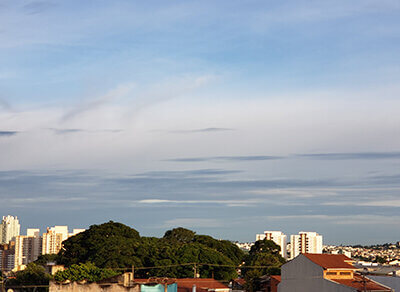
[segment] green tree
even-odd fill
[[[112,277],[120,274],[120,272],[113,271],[112,269],[102,269],[97,267],[91,263],[80,263],[79,265],[75,264],[72,265],[67,269],[63,271],[59,271],[55,274],[54,279],[59,282],[63,282],[67,280],[74,281],[79,281],[86,280],[89,282],[94,282]]]
[[[41,266],[45,267],[47,264],[48,263],[53,262],[57,263],[58,259],[58,255],[56,254],[47,254],[43,255],[40,255],[34,263]]]
[[[242,270],[242,272],[246,280],[246,289],[251,292],[254,291],[258,291],[260,288],[258,279],[264,275],[280,275],[280,268],[285,261],[280,255],[280,247],[272,241],[264,239],[265,240],[256,241],[252,247],[245,261],[245,266],[261,267],[259,268],[246,268]]]
[[[192,242],[195,236],[195,232],[192,231],[181,227],[180,227],[169,230],[165,233],[165,234],[163,238],[173,243],[180,243],[180,244]]]
[[[6,289],[21,286],[45,286],[49,285],[49,281],[52,277],[46,273],[44,267],[37,265],[34,263],[29,263],[25,269],[21,271],[15,273],[12,275],[16,278],[10,278],[6,283]],[[47,291],[48,289],[43,287],[39,287],[36,291]],[[20,291],[32,291],[32,288],[21,288]]]
[[[237,265],[241,264],[243,262],[245,254],[241,249],[237,247],[237,245],[229,241],[225,240],[217,240],[211,237],[212,236],[202,235],[197,235],[193,238],[195,243],[199,243],[208,247],[216,250],[220,252],[226,256],[234,263]]]
[[[128,267],[132,265],[138,266],[142,266],[142,263],[136,252],[141,243],[140,235],[137,231],[123,224],[110,221],[110,222],[99,225],[94,225],[84,232],[78,234],[63,242],[63,248],[58,255],[58,262],[67,266],[81,263],[92,262],[97,266],[103,268],[110,267],[108,268]]]
[[[69,267],[83,263],[90,262],[100,268],[130,268],[133,264],[136,268],[135,276],[145,278],[155,276],[184,278],[182,277],[193,277],[194,272],[192,263],[197,263],[197,272],[200,272],[201,277],[209,277],[213,276],[217,279],[230,280],[237,276],[235,267],[243,262],[243,252],[232,243],[228,241],[217,240],[209,236],[198,236],[193,231],[183,228],[177,228],[167,231],[163,238],[147,237],[141,237],[137,231],[125,225],[111,221],[100,225],[94,225],[84,232],[80,233],[64,242],[63,247],[56,259],[58,264],[63,264]],[[230,267],[220,267],[226,264]],[[150,267],[147,269],[140,269],[144,267]]]

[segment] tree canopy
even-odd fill
[[[17,272],[12,275],[15,277],[11,277],[6,283],[6,289],[21,286],[32,286],[30,285],[44,286],[48,285],[51,278],[51,276],[46,273],[44,267],[37,265],[34,263],[29,263],[25,269]],[[35,291],[47,291],[46,287],[40,287]]]
[[[280,247],[272,241],[264,239],[255,242],[245,260],[245,266],[259,266],[263,268],[249,269],[243,269],[242,272],[246,280],[246,287],[248,291],[258,291],[260,288],[258,280],[261,276],[266,275],[280,275],[280,267],[285,263],[285,259],[280,256]]]
[[[195,270],[203,277],[214,277],[218,279],[229,280],[238,276],[235,267],[243,262],[244,254],[235,244],[228,241],[215,239],[209,236],[199,235],[192,231],[181,227],[167,231],[163,238],[147,237],[141,237],[137,231],[120,223],[110,222],[99,225],[93,225],[89,229],[63,242],[63,248],[57,256],[57,262],[70,267],[89,262],[100,268],[125,268],[136,267],[135,273],[137,277],[143,277],[160,276],[181,278],[194,276],[194,264],[209,264],[207,265],[198,265]],[[232,267],[217,267],[216,265],[227,265]],[[180,266],[182,264],[193,264]],[[145,269],[143,267],[154,267]]]
[[[77,281],[86,280],[90,282],[94,282],[112,277],[120,274],[120,272],[114,271],[110,269],[102,269],[97,267],[91,263],[80,263],[79,265],[75,264],[72,265],[67,269],[63,271],[59,271],[54,275],[54,279],[59,282],[63,282],[67,280],[73,281]]]

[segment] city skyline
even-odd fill
[[[400,3],[391,0],[281,1],[140,1],[17,1],[5,0],[0,7],[0,215],[14,214],[19,217],[23,229],[34,227],[45,228],[48,223],[83,228],[111,220],[129,225],[147,236],[161,236],[165,230],[180,226],[219,238],[250,242],[259,230],[282,230],[287,234],[295,234],[300,230],[312,230],[324,235],[324,242],[335,244],[372,244],[398,241],[400,210],[400,98],[399,23]]]

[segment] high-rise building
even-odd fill
[[[16,237],[15,244],[15,261],[14,266],[20,269],[24,266],[31,262],[35,261],[42,253],[42,239],[40,235],[40,229],[27,229],[27,236],[21,235]]]
[[[323,240],[322,236],[315,232],[299,232],[299,235],[291,235],[290,239],[291,243],[290,250],[290,258],[292,259],[296,257],[302,253],[308,253],[321,254],[323,247]]]
[[[3,216],[3,217],[0,228],[0,243],[4,244],[8,244],[11,240],[14,240],[16,236],[20,235],[20,225],[17,217],[16,217],[10,215],[6,216]]]
[[[280,253],[282,257],[286,259],[287,257],[287,236],[283,233],[280,231],[264,231],[264,233],[262,234],[257,234],[256,236],[256,240],[263,240],[265,239],[274,241],[281,249],[281,251]]]
[[[55,227],[47,228],[47,233],[43,233],[42,240],[42,254],[55,254],[59,252],[62,247],[62,242],[67,239],[68,239],[69,235],[67,226],[53,226]]]
[[[11,271],[14,267],[14,257],[15,251],[13,242],[10,242],[13,244],[0,244],[0,271],[4,271],[6,272]]]

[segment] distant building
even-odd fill
[[[73,232],[71,233],[68,232],[68,226],[53,226],[55,227],[47,228],[47,233],[43,233],[42,238],[42,254],[57,254],[60,250],[62,247],[62,242],[70,237],[75,235],[81,232],[85,231],[85,229],[73,229]]]
[[[250,251],[251,247],[255,244],[252,242],[244,242],[246,243],[235,242],[236,246],[237,246],[241,249],[246,251]]]
[[[16,217],[10,215],[6,216],[3,216],[3,218],[0,227],[0,243],[4,244],[8,244],[11,240],[14,240],[16,236],[20,235],[20,225],[17,217]]]
[[[14,266],[19,269],[31,262],[35,261],[42,253],[42,238],[40,235],[40,229],[27,229],[27,235],[20,235],[16,237],[15,244],[15,262]]]
[[[256,236],[256,240],[263,240],[265,239],[274,241],[276,244],[280,246],[281,250],[281,252],[280,253],[283,258],[287,259],[287,236],[283,233],[280,231],[264,231],[264,234],[257,234]]]
[[[7,272],[12,270],[13,268],[14,270],[14,252],[15,254],[14,245],[12,241],[12,244],[4,244],[0,245],[0,271],[4,271]]]
[[[179,279],[175,279],[178,287],[177,291],[180,292],[190,292],[194,291],[199,292],[231,292],[231,289],[226,285],[214,279],[210,278],[183,278]],[[192,288],[195,287],[194,289]]]
[[[315,232],[299,232],[299,235],[291,235],[290,258],[292,259],[296,257],[302,253],[312,253],[321,254],[323,249],[323,240],[322,236]]]
[[[127,292],[178,292],[178,286],[176,282],[179,279],[164,278],[134,279],[132,273],[124,273],[123,275],[119,275],[114,277],[94,282],[81,281],[77,282],[70,282],[58,283],[53,280],[50,281],[49,286],[49,292],[74,292],[78,291],[93,292],[104,291]],[[209,291],[200,289],[196,292],[207,292]],[[192,292],[192,287],[190,287],[190,292]]]
[[[294,259],[284,264],[281,271],[281,281],[278,287],[278,292],[360,292],[364,291],[375,292],[392,292],[391,288],[372,280],[357,273],[355,268],[352,264],[352,260],[344,255],[322,254],[312,254],[302,253]]]
[[[47,233],[43,233],[42,242],[42,254],[57,254],[60,250],[62,247],[62,242],[67,239],[69,234],[68,231],[68,227],[66,226],[53,226],[55,227],[47,228]]]

